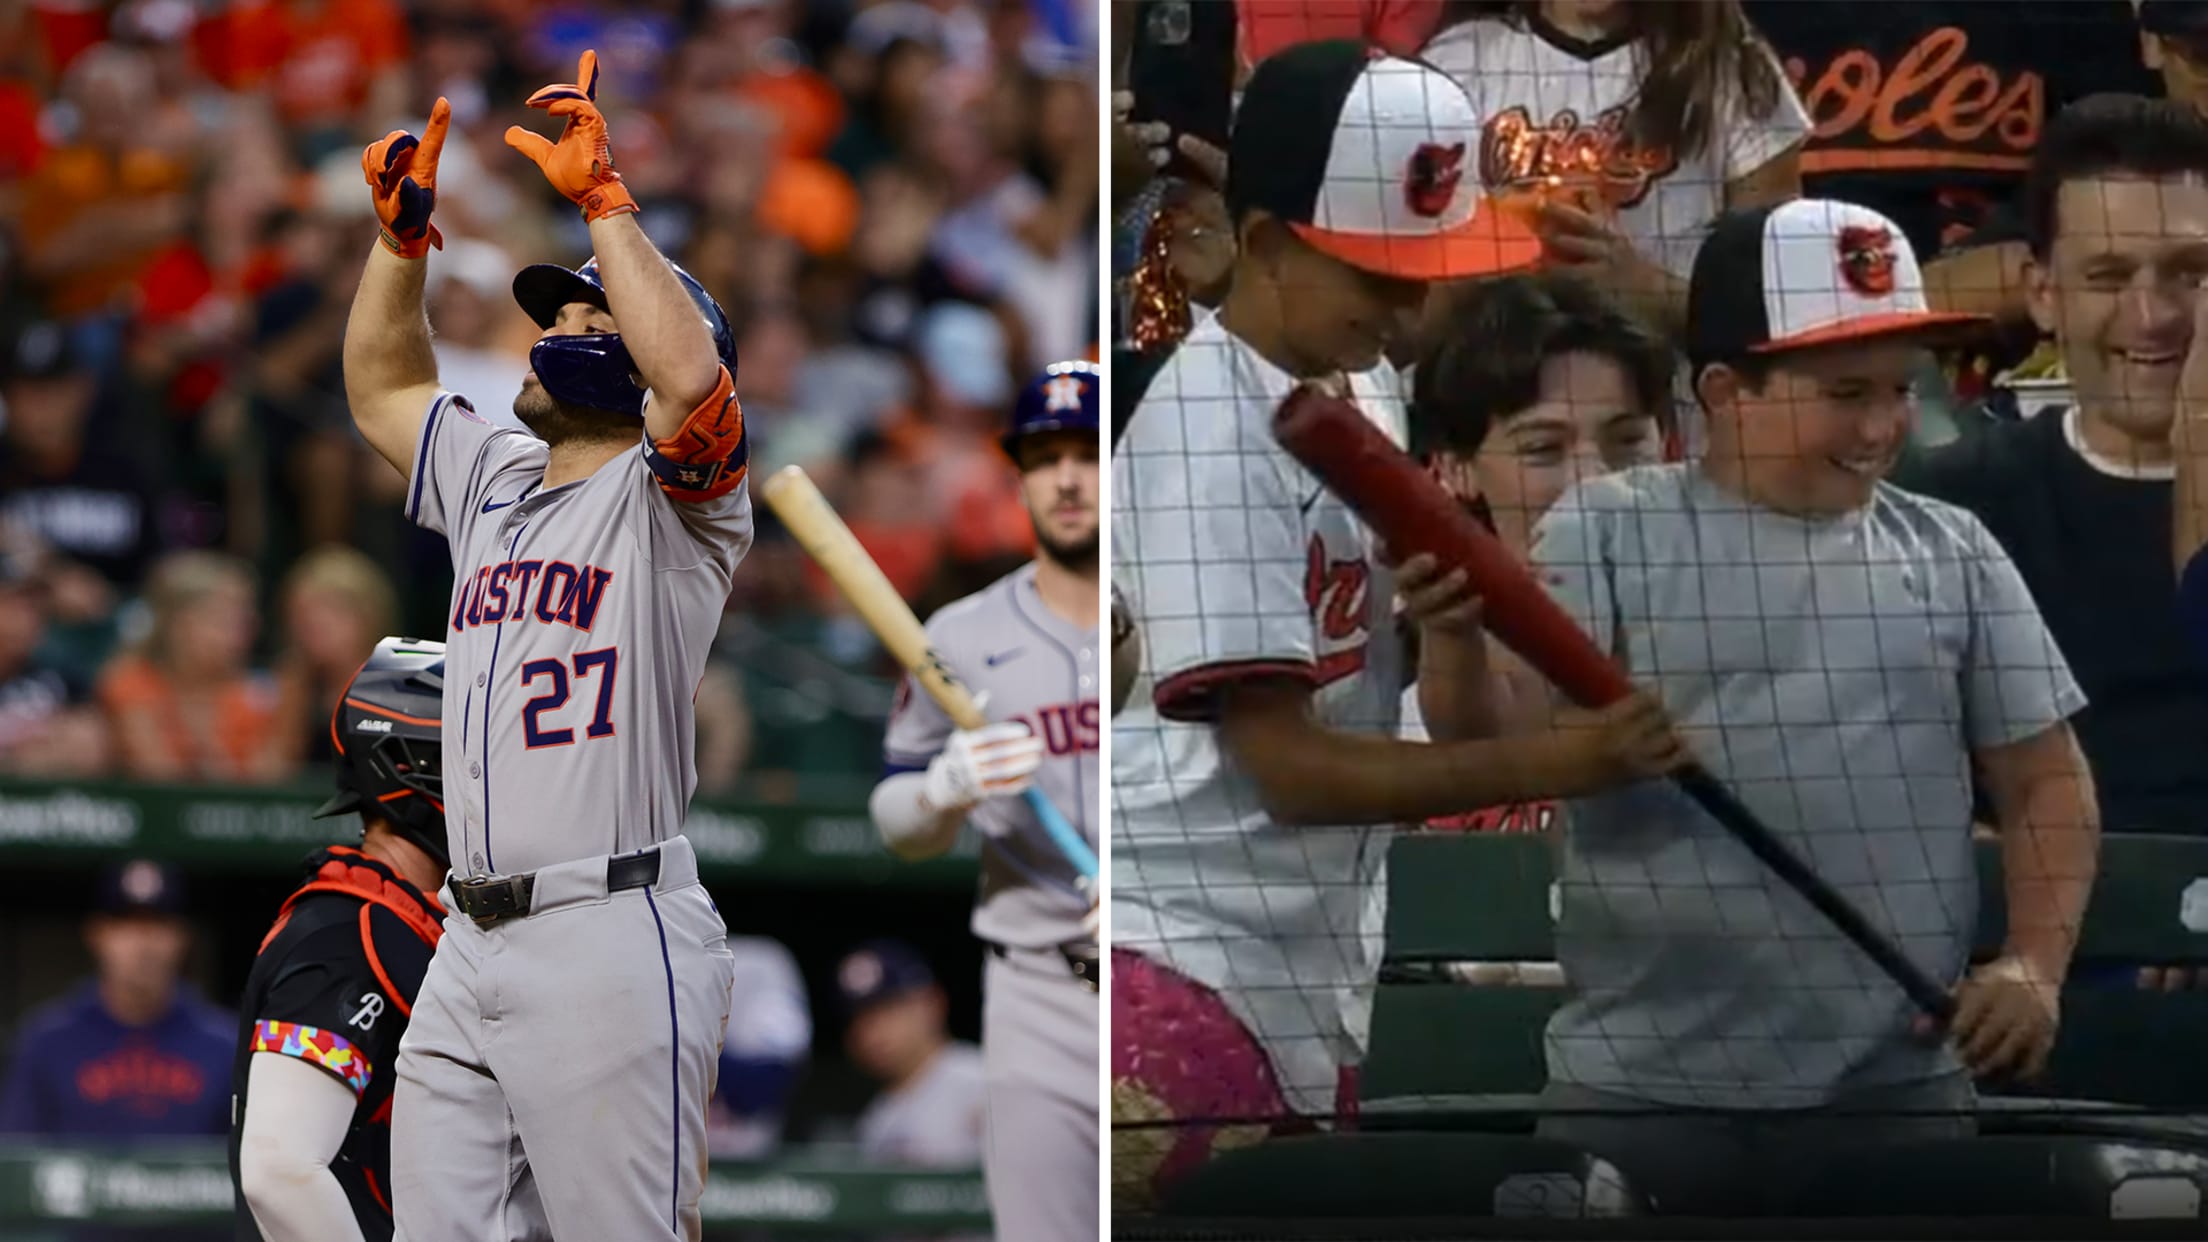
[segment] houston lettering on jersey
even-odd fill
[[[172,1107],[188,1105],[200,1097],[206,1085],[201,1069],[187,1059],[146,1044],[129,1043],[99,1058],[84,1062],[77,1070],[75,1084],[79,1097],[92,1104],[122,1103],[136,1112],[157,1116]]]
[[[1668,149],[1638,146],[1624,133],[1629,113],[1624,104],[1608,108],[1586,122],[1573,109],[1561,109],[1544,122],[1536,122],[1525,105],[1509,107],[1490,118],[1481,129],[1479,173],[1485,186],[1495,190],[1528,178],[1558,175],[1600,178],[1603,199],[1615,208],[1639,205],[1657,180],[1677,170],[1677,156]]]
[[[1323,686],[1360,672],[1365,668],[1369,635],[1366,618],[1370,580],[1369,566],[1362,556],[1351,559],[1331,560],[1323,538],[1315,533],[1308,542],[1305,594],[1318,639],[1314,656],[1318,685]]]
[[[1077,703],[1063,703],[1044,706],[1031,713],[1010,718],[1026,726],[1033,735],[1043,740],[1047,753],[1053,756],[1063,756],[1083,752],[1094,752],[1100,749],[1100,708],[1097,699]]]
[[[1783,64],[1813,122],[1812,137],[1800,160],[1804,174],[1890,169],[1962,169],[2020,173],[2027,169],[2045,120],[2046,85],[2038,71],[2018,66],[2007,74],[1981,61],[1968,60],[1971,37],[1961,28],[1943,25],[1928,32],[1888,63],[1864,48],[1844,49],[1814,68],[1797,55]]]
[[[584,632],[590,631],[613,574],[611,570],[559,561],[532,559],[483,566],[463,584],[452,618],[453,632],[530,617],[547,624],[562,624]]]

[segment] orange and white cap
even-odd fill
[[[1313,248],[1366,271],[1412,280],[1441,280],[1494,274],[1532,265],[1540,260],[1541,244],[1524,220],[1489,201],[1471,164],[1470,145],[1482,127],[1472,101],[1448,77],[1421,63],[1378,54],[1356,41],[1336,40],[1293,45],[1260,62],[1245,87],[1230,137],[1227,203],[1236,220],[1254,208],[1279,218]]]

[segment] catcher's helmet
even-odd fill
[[[314,813],[317,818],[371,810],[432,856],[440,866],[449,866],[441,777],[441,719],[445,646],[439,643],[386,636],[347,686],[332,718],[332,736],[339,752],[336,794]]]
[[[636,382],[634,361],[617,332],[544,337],[531,349],[531,365],[540,381],[554,398],[576,405],[642,417],[645,389]],[[576,301],[607,309],[608,305],[596,256],[574,271],[552,264],[531,265],[517,273],[512,286],[518,304],[540,328],[551,328],[563,306]],[[738,370],[734,336],[724,310],[696,279],[679,267],[672,268],[708,325],[719,359],[733,378]]]
[[[1005,451],[1017,460],[1019,440],[1029,435],[1064,430],[1083,430],[1093,433],[1098,431],[1101,384],[1098,365],[1085,361],[1056,362],[1022,388],[1014,399],[1010,428],[1002,440]]]

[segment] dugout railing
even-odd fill
[[[1624,1171],[1532,1134],[1545,1075],[1542,1044],[1546,1020],[1566,994],[1553,962],[1552,844],[1537,835],[1419,834],[1393,844],[1385,961],[1361,1083],[1358,1131],[1273,1140],[1217,1155],[1145,1212],[1115,1214],[1113,1235],[1128,1238],[1775,1236],[1830,1237],[2208,1237],[2208,991],[2147,992],[2129,981],[2140,966],[2208,966],[2208,839],[2111,834],[2104,837],[2099,874],[2064,1001],[2062,1029],[2047,1075],[2029,1085],[1988,1090],[1979,1114],[1979,1139],[1878,1152],[1833,1167],[1802,1195],[1802,1220],[1727,1223],[1662,1219]],[[2004,931],[2000,846],[1989,840],[1978,847],[1982,913],[1976,951],[1990,956]]]

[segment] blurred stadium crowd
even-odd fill
[[[327,758],[333,697],[381,633],[437,633],[450,581],[443,542],[403,521],[400,477],[360,443],[344,408],[338,355],[350,297],[376,225],[358,168],[361,147],[395,128],[416,129],[439,93],[455,104],[438,205],[447,247],[432,259],[431,312],[443,382],[495,417],[511,404],[535,331],[507,290],[521,264],[584,258],[583,224],[500,139],[530,89],[597,47],[622,165],[652,238],[720,298],[735,322],[756,466],[804,465],[902,589],[925,607],[969,591],[1028,555],[1031,531],[994,436],[1012,387],[1046,362],[1094,354],[1098,180],[1094,12],[1059,0],[655,0],[543,3],[526,0],[0,0],[0,774],[227,782],[280,782]],[[871,770],[891,684],[868,635],[769,520],[738,578],[718,656],[698,699],[701,794],[788,799],[806,787],[794,770]]]

